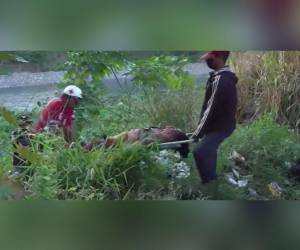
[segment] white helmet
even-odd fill
[[[63,94],[65,94],[69,96],[75,97],[82,98],[82,93],[81,89],[74,85],[70,85],[68,86],[63,90]]]

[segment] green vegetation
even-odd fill
[[[222,146],[220,150],[219,164],[218,168],[220,173],[226,173],[231,171],[232,162],[229,158],[230,154],[235,150],[245,157],[246,161],[240,167],[240,173],[244,175],[252,175],[248,186],[256,190],[261,199],[274,199],[268,190],[267,185],[272,182],[276,182],[285,190],[281,198],[286,199],[294,198],[299,199],[299,192],[297,186],[299,185],[297,180],[288,179],[288,171],[291,164],[300,157],[300,145],[298,139],[295,135],[294,131],[289,130],[287,127],[276,124],[271,114],[266,114],[251,124],[246,126],[241,126]],[[247,198],[247,192],[241,192],[237,194],[244,198]],[[295,189],[291,188],[295,186]]]
[[[32,161],[29,171],[21,180],[27,192],[26,199],[156,199],[205,199],[201,192],[200,180],[191,153],[185,162],[191,167],[191,174],[186,178],[176,178],[168,176],[168,167],[158,160],[159,153],[156,147],[148,148],[139,144],[123,145],[110,149],[99,149],[87,152],[81,148],[80,142],[85,142],[108,135],[114,135],[133,128],[172,125],[190,133],[197,125],[204,89],[195,85],[183,69],[183,65],[192,59],[186,54],[148,54],[139,57],[126,52],[68,52],[64,67],[67,71],[62,87],[70,83],[75,83],[83,89],[84,98],[76,111],[76,143],[70,148],[66,147],[62,137],[48,134],[40,134],[33,140],[34,148],[33,152],[24,152]],[[288,171],[291,164],[300,157],[300,147],[297,131],[299,127],[298,88],[296,84],[299,79],[297,71],[299,56],[298,52],[272,52],[260,53],[249,52],[232,54],[231,63],[240,78],[239,86],[240,100],[238,113],[239,125],[236,131],[221,147],[218,162],[219,186],[218,199],[300,199],[300,181],[288,177]],[[11,130],[15,127],[13,116],[1,109],[0,126],[0,175],[3,180],[11,167],[12,149],[9,136]],[[102,84],[103,77],[126,68],[130,70],[135,84],[133,92],[123,92],[117,95],[108,95]],[[246,187],[237,188],[227,182],[226,176],[231,172],[234,165],[241,176],[250,176]],[[281,195],[274,196],[267,185],[275,181],[283,190]],[[235,151],[246,158],[238,167],[230,157]],[[12,197],[4,184],[0,188],[0,197],[8,199]],[[38,105],[32,113],[35,118],[39,109]],[[43,152],[38,151],[39,144],[43,144]],[[257,191],[255,196],[249,189]],[[174,162],[170,162],[169,167],[174,166]]]
[[[201,197],[201,193],[196,194],[197,190],[192,186],[196,183],[192,176],[183,181],[174,179],[167,176],[167,168],[161,165],[157,160],[158,151],[154,148],[150,149],[139,144],[123,145],[110,149],[99,149],[88,152],[84,151],[78,143],[71,148],[67,148],[62,137],[45,134],[41,134],[32,141],[34,145],[34,151],[29,154],[32,164],[27,176],[21,179],[25,182],[25,187],[30,193],[27,199],[79,199],[176,199],[183,198],[188,199]],[[77,132],[78,140],[85,141],[105,135],[110,135],[143,125],[150,125],[146,115],[137,117],[136,103],[142,104],[140,99],[136,100],[136,96],[130,101],[127,96],[126,100],[113,98],[106,102],[103,108],[99,110],[100,118],[97,113],[93,118],[84,119],[88,116],[83,110],[77,124],[85,123],[90,125]],[[9,133],[13,127],[1,118],[1,143],[5,157],[1,159],[2,177],[11,167],[11,149],[9,137]],[[37,150],[39,144],[43,144],[43,152]],[[124,101],[120,106],[120,100]],[[126,121],[124,114],[128,116]]]
[[[281,124],[287,125],[295,129],[299,129],[300,122],[299,118],[300,110],[300,102],[299,98],[300,94],[299,84],[300,76],[299,72],[300,62],[300,52],[294,51],[272,51],[268,52],[255,52],[235,53],[231,59],[232,65],[239,77],[239,96],[240,100],[239,115],[240,119],[246,116],[255,118],[266,112],[273,112],[275,120]]]

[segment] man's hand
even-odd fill
[[[193,139],[195,141],[193,142],[198,142],[199,141],[199,137],[197,136],[193,133],[190,135],[189,134],[189,139]]]

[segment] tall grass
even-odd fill
[[[237,52],[232,54],[231,63],[239,78],[238,88],[239,96],[238,120],[241,121],[245,119],[254,118],[266,112],[271,112],[275,115],[276,121],[290,126],[297,129],[300,128],[300,78],[300,51],[271,51],[267,52]]]
[[[168,193],[168,184],[170,180],[167,179],[166,169],[155,160],[154,153],[150,149],[139,144],[126,144],[110,149],[100,149],[89,152],[84,151],[79,145],[69,148],[64,147],[63,140],[57,141],[57,138],[40,135],[45,147],[42,153],[43,157],[35,161],[31,161],[31,166],[27,167],[33,170],[30,174],[23,177],[22,181],[30,192],[28,199],[73,199],[82,200],[97,199],[101,200],[106,199],[135,199],[143,193],[163,191]],[[32,141],[34,145],[40,141]]]
[[[152,126],[164,126],[169,125],[174,126],[181,129],[186,132],[191,132],[196,128],[199,118],[204,91],[200,88],[196,87],[188,87],[177,90],[167,91],[162,93],[156,92],[152,92],[145,97],[143,105],[145,110],[146,115],[149,117],[150,122]]]

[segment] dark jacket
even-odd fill
[[[234,73],[227,67],[224,68],[216,72],[211,72],[207,83],[205,97],[201,112],[199,124],[194,134],[196,137],[201,138],[206,134],[213,132],[223,132],[229,135],[232,133],[236,126],[236,119],[235,119],[237,107],[237,91],[236,86],[238,79]]]

